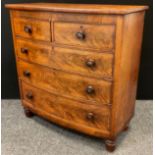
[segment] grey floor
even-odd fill
[[[94,138],[77,133],[69,131],[53,124],[41,118],[36,116],[30,119],[25,117],[19,100],[2,100],[2,155],[106,155],[110,154],[106,151],[102,140]],[[116,151],[111,154],[119,155],[152,155],[152,149],[153,145],[152,138],[153,140],[152,110],[153,106],[152,101],[137,101],[136,106],[135,117],[131,122],[129,131],[120,135],[118,139],[118,145]]]

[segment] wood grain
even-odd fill
[[[32,11],[34,10],[30,11],[20,10],[21,11],[17,10],[13,10],[12,14],[13,16],[13,18],[22,18],[33,19],[37,20],[35,19],[39,20],[44,21],[51,21],[52,15],[52,13],[51,12],[47,12],[41,11],[43,12],[39,11]]]
[[[113,68],[113,54],[109,53],[98,53],[90,52],[86,50],[82,50],[84,51],[74,49],[66,48],[55,47],[54,49],[54,53],[51,59],[53,63],[53,64],[56,68],[64,70],[68,72],[76,73],[84,75],[89,77],[93,77],[105,79],[105,78],[108,79],[112,80]],[[87,65],[88,61],[89,62],[92,61],[95,63],[92,67]]]
[[[46,44],[40,44],[40,42],[36,42],[28,40],[20,39],[17,38],[16,41],[15,46],[16,52],[18,57],[22,59],[27,61],[32,62],[43,65],[47,66],[51,66],[50,63],[51,63],[50,59],[52,52],[52,47],[49,43],[48,45]],[[23,51],[24,49],[25,51],[25,52]]]
[[[92,79],[75,75],[59,71],[38,65],[32,64],[19,60],[18,59],[18,63],[19,77],[23,80],[50,92],[62,95],[73,99],[80,100],[84,101],[88,103],[101,104],[110,104],[111,90],[111,84],[112,83],[101,80]],[[87,94],[86,90],[88,86],[92,86],[94,90],[94,94]],[[26,71],[30,72],[30,76],[26,77],[23,73]]]
[[[15,35],[20,36],[31,39],[35,39],[45,41],[51,41],[50,26],[50,22],[46,21],[34,20],[35,19],[19,18],[14,18],[13,23],[14,21],[14,25]],[[24,29],[26,27],[31,27],[32,31],[31,33],[25,32]]]
[[[91,77],[112,79],[113,58],[113,54],[107,53],[104,54],[91,52],[85,50],[83,51],[68,48],[64,48],[56,47],[52,49],[52,45],[42,44],[41,44],[37,42],[34,44],[34,42],[28,40],[16,39],[16,50],[18,57],[24,60],[35,63],[54,68],[68,72],[75,73]],[[87,63],[94,61],[94,66],[88,66]]]
[[[27,4],[7,4],[4,6],[10,9],[25,10],[29,10],[46,11],[59,12],[78,13],[82,12],[83,13],[87,13],[92,14],[90,13],[99,14],[127,14],[135,12],[142,11],[148,9],[148,6],[129,5],[106,5],[88,4],[73,4],[55,3],[31,3]]]
[[[114,79],[115,81],[113,91],[113,95],[112,122],[112,134],[113,134],[117,135],[118,133],[124,129],[124,128],[129,122],[131,118],[134,114],[134,108],[136,96],[136,92],[138,76],[138,71],[140,58],[140,54],[142,38],[143,26],[144,16],[144,12],[139,12],[141,13],[138,13],[127,15],[123,18],[122,17],[118,17],[118,24],[120,28],[119,29],[117,36],[119,36],[117,43],[116,53],[115,58],[115,64]]]
[[[96,25],[73,23],[58,22],[54,22],[54,42],[60,44],[71,45],[83,47],[92,48],[96,48],[100,50],[112,50],[114,47],[115,25]],[[76,37],[77,32],[78,33],[82,33],[86,36],[85,37],[84,39],[80,39]]]
[[[79,102],[66,99],[50,93],[44,91],[40,89],[34,87],[23,82],[22,84],[23,94],[23,100],[27,101],[30,104],[32,104],[34,108],[39,109],[45,113],[56,116],[56,117],[60,117],[60,119],[63,119],[73,124],[79,124],[92,128],[101,129],[99,130],[104,130],[108,131],[109,130],[110,110],[111,109],[106,106],[101,108],[96,106],[90,105],[89,107],[86,105]],[[27,96],[30,92],[33,96],[33,98],[29,99]],[[91,112],[93,115],[92,119],[88,117]]]

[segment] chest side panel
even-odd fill
[[[113,92],[113,96],[112,101],[113,99],[112,118],[112,129],[113,133],[118,134],[129,122],[134,113],[134,109],[136,96],[136,92],[138,75],[138,71],[140,58],[140,54],[142,38],[143,27],[144,17],[144,12],[139,12],[141,13],[130,14],[125,16],[119,17],[118,18],[118,23],[117,40],[115,58],[114,81]]]

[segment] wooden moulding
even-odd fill
[[[5,7],[11,9],[23,10],[44,11],[61,12],[77,13],[102,14],[127,14],[135,12],[143,11],[149,8],[147,7],[149,6],[143,6],[125,5],[105,5],[87,4],[67,4],[49,3],[30,3],[28,4],[6,4]]]

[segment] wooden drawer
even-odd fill
[[[44,21],[35,19],[21,18],[14,18],[13,21],[14,29],[16,37],[17,36],[25,37],[26,38],[39,40],[46,41],[51,41],[50,23],[49,21]]]
[[[80,74],[92,77],[107,78],[112,78],[113,54],[105,53],[99,53],[89,52],[85,50],[82,51],[73,49],[65,48],[61,48],[57,47],[55,48],[54,49],[54,55],[52,61],[55,67],[58,68],[62,69],[66,71]]]
[[[18,65],[19,77],[25,81],[26,81],[45,90],[71,98],[83,101],[89,101],[90,103],[93,102],[101,104],[108,104],[110,103],[111,91],[111,84],[112,83],[101,80],[97,80],[92,78],[88,78],[76,75],[70,74],[60,71],[58,71],[54,69],[50,69],[46,67],[43,67],[39,65],[30,64],[26,62],[19,60],[18,61]]]
[[[32,41],[25,41],[17,38],[16,43],[16,50],[18,57],[28,61],[58,69],[73,73],[75,73],[92,77],[107,78],[112,78],[112,76],[113,54],[105,53],[99,53],[89,52],[85,50],[83,51],[72,49],[55,47],[53,51],[52,52],[52,47],[49,45],[31,42]]]
[[[57,43],[67,45],[74,45],[72,46],[87,48],[98,49],[102,51],[105,50],[110,50],[114,49],[115,30],[115,25],[111,24],[83,24],[67,22],[54,22],[54,42]]]
[[[80,126],[85,126],[93,128],[105,130],[109,130],[110,108],[106,106],[102,106],[102,108],[101,108],[97,106],[91,105],[88,106],[79,102],[73,101],[47,92],[37,88],[31,86],[27,84],[22,82],[23,99],[33,106],[34,109],[37,109],[45,113],[59,117],[63,120],[65,120],[73,124],[80,124]]]
[[[32,41],[34,42],[28,40],[16,39],[16,53],[19,58],[26,60],[30,62],[32,62],[47,66],[51,66],[51,62],[50,58],[52,53],[52,46],[45,44],[36,42]]]

